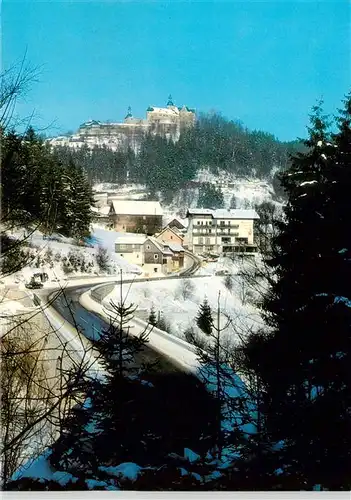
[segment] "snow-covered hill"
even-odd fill
[[[66,238],[60,235],[54,235],[48,239],[39,230],[32,233],[26,242],[30,245],[23,248],[31,255],[29,264],[19,271],[2,279],[2,285],[8,285],[14,283],[23,285],[30,280],[34,273],[47,273],[49,278],[47,283],[59,281],[74,277],[92,277],[100,275],[118,274],[121,269],[127,275],[134,275],[143,272],[138,266],[130,264],[114,252],[114,242],[117,237],[117,233],[100,229],[92,226],[92,238],[87,242],[87,246],[79,246],[70,238]],[[98,265],[96,258],[100,247],[105,248],[107,252],[109,271],[102,272]],[[22,240],[27,231],[19,230],[9,235]]]
[[[138,305],[140,318],[147,320],[152,307],[157,316],[163,317],[167,324],[167,331],[182,339],[186,340],[185,332],[192,328],[197,335],[205,336],[197,327],[195,319],[199,310],[199,306],[206,297],[215,317],[218,307],[218,300],[220,292],[220,306],[223,313],[220,319],[221,327],[226,324],[228,315],[232,320],[232,324],[223,332],[223,337],[234,342],[238,341],[238,336],[255,329],[262,324],[259,312],[249,301],[249,291],[242,278],[237,274],[239,267],[227,258],[222,258],[216,263],[208,263],[200,271],[200,277],[192,279],[176,280],[165,280],[148,283],[134,283],[132,287],[125,285],[124,294],[128,294],[128,301]],[[225,277],[217,275],[218,271],[224,271],[232,275],[232,289],[228,290],[224,283]],[[117,301],[121,290],[117,287],[103,301],[108,304],[110,300]],[[184,286],[189,286],[188,293],[183,293]]]
[[[185,216],[187,208],[193,208],[197,207],[200,185],[204,183],[210,183],[221,188],[223,194],[225,207],[224,208],[229,209],[233,198],[235,198],[235,206],[239,209],[248,209],[265,201],[270,201],[282,206],[274,199],[274,191],[271,182],[250,177],[244,178],[238,178],[221,170],[217,176],[206,170],[203,170],[198,172],[193,184],[189,187],[180,190],[175,196],[171,204],[162,202],[164,217],[164,226],[176,216],[186,227],[187,223]],[[119,199],[141,199],[147,195],[147,188],[139,184],[131,184],[120,186],[113,184],[104,183],[94,184],[94,189],[95,193],[106,193],[111,196],[111,193]]]

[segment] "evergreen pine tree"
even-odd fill
[[[211,309],[210,304],[209,306],[208,301],[205,297],[203,304],[201,304],[199,310],[198,314],[196,318],[196,323],[199,328],[207,335],[211,335],[213,326],[213,321]]]
[[[89,228],[92,218],[91,207],[94,203],[91,187],[81,167],[77,165],[70,159],[68,165],[64,167],[62,178],[64,182],[64,187],[63,191],[65,200],[63,222],[62,230],[64,234],[78,238],[82,238],[89,235]]]
[[[349,234],[345,231],[346,215],[351,207],[348,188],[350,184],[350,98],[347,98],[343,116],[339,119],[339,132],[331,137],[320,106],[315,106],[306,143],[307,151],[292,158],[292,165],[281,177],[283,186],[289,197],[284,212],[285,217],[279,224],[280,233],[274,237],[272,257],[268,262],[272,276],[276,277],[264,300],[265,319],[270,331],[252,336],[246,347],[249,362],[256,372],[264,387],[267,429],[272,439],[281,443],[280,455],[284,479],[288,477],[302,489],[311,489],[317,484],[329,489],[350,489],[349,471],[351,464],[351,419],[348,402],[351,398],[351,386],[349,374],[350,352],[350,256],[351,242]]]
[[[226,319],[224,325],[221,311],[220,296],[219,292],[216,321],[211,321],[211,330],[207,333],[209,337],[204,350],[201,345],[197,346],[197,354],[199,362],[198,376],[205,384],[207,388],[214,398],[216,410],[214,428],[214,446],[211,451],[212,456],[217,464],[220,465],[223,457],[223,451],[226,450],[226,460],[237,461],[237,453],[240,448],[241,454],[248,450],[248,443],[257,426],[256,407],[253,396],[236,372],[237,368],[234,361],[233,350],[229,348],[222,335],[231,324],[231,319]]]
[[[156,326],[157,322],[157,320],[156,313],[154,307],[152,307],[150,313],[148,320],[149,322],[152,326]]]

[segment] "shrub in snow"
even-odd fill
[[[151,325],[156,326],[157,322],[156,312],[155,311],[154,307],[152,307],[150,311],[149,317],[148,320]]]
[[[195,287],[191,279],[184,279],[183,281],[182,279],[177,291],[178,291],[179,295],[183,298],[184,301],[191,298],[193,296],[195,289]]]
[[[109,271],[110,265],[110,260],[108,255],[108,251],[107,249],[100,246],[99,246],[97,255],[96,256],[96,261],[100,271],[105,272]]]
[[[163,315],[159,313],[159,316],[156,323],[157,328],[159,328],[159,329],[169,333],[172,333],[172,331],[170,322],[165,319]]]
[[[46,250],[45,254],[44,259],[45,262],[50,263],[52,262],[53,256],[53,252],[51,248],[50,247]]]
[[[65,274],[69,274],[73,272],[73,269],[71,263],[66,260],[66,262],[63,262],[62,265],[62,269],[64,273]]]
[[[190,327],[185,330],[184,335],[185,340],[189,343],[201,349],[205,349],[207,345],[207,343],[205,339],[197,333],[195,331],[193,327]]]
[[[228,275],[224,278],[223,282],[227,290],[231,292],[233,289],[233,287],[234,285],[232,276]]]
[[[56,262],[60,262],[62,258],[61,255],[61,253],[60,252],[56,252],[54,257],[54,261]]]

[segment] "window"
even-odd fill
[[[139,258],[139,254],[137,254],[136,258]]]
[[[209,229],[208,233],[209,231],[209,235],[211,233],[211,229]]]
[[[203,244],[203,237],[200,237],[198,238],[199,242],[198,240],[200,246],[201,245]]]
[[[125,255],[121,254],[119,255],[122,257]]]
[[[173,238],[172,234],[170,237],[171,241]]]
[[[150,245],[146,245],[146,249],[149,250],[150,250]]]
[[[225,225],[225,221],[220,221],[220,225],[223,226]]]
[[[158,254],[154,254],[154,260],[158,260]]]
[[[212,221],[209,221],[209,225],[212,225]]]
[[[197,221],[197,225],[200,225],[200,221]]]
[[[146,216],[143,216],[143,220],[146,220]]]
[[[154,273],[157,273],[157,268],[154,268]]]

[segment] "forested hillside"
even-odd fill
[[[59,159],[30,127],[24,135],[11,131],[0,130],[0,135],[2,147],[1,186],[1,202],[2,206],[1,221],[3,228],[24,227],[28,229],[36,227],[45,233],[59,232],[64,235],[80,238],[89,234],[91,215],[90,207],[93,203],[92,192],[85,174],[78,161]]]
[[[173,193],[195,177],[198,171],[205,168],[215,174],[220,169],[239,176],[255,176],[259,178],[270,178],[273,169],[285,170],[289,163],[289,155],[303,149],[303,144],[299,141],[285,143],[279,141],[271,134],[259,131],[250,131],[238,122],[230,121],[218,114],[200,114],[195,127],[183,133],[176,144],[162,137],[149,135],[145,137],[137,154],[130,150],[125,152],[114,152],[105,147],[96,147],[91,150],[87,147],[75,150],[63,145],[56,148],[57,155],[66,161],[71,160],[84,168],[91,182],[109,182],[124,183],[128,180],[137,183],[145,184],[152,193],[160,191],[164,194]]]

